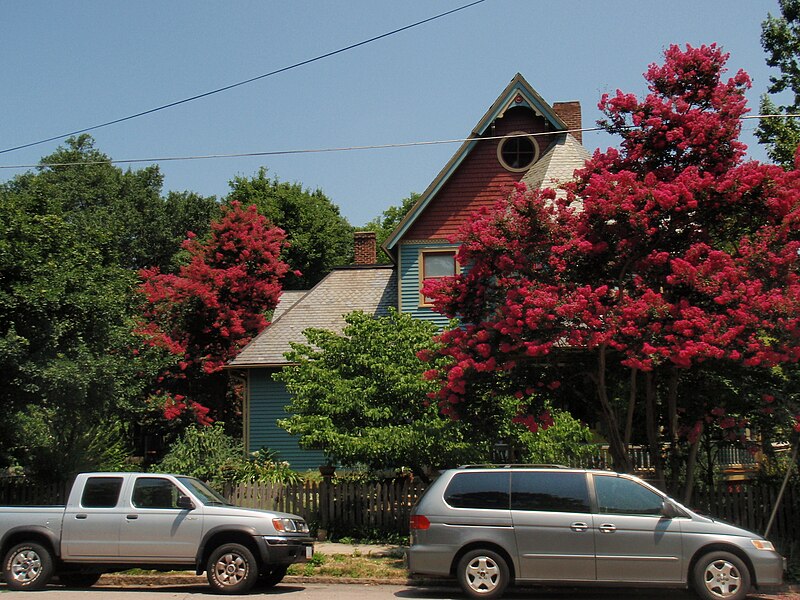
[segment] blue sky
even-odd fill
[[[585,127],[600,117],[596,107],[600,94],[618,89],[639,94],[645,90],[642,73],[671,44],[718,43],[731,54],[729,69],[745,69],[754,80],[749,99],[754,114],[770,75],[760,43],[760,24],[768,12],[779,13],[777,0],[581,0],[486,0],[482,4],[371,44],[236,89],[93,132],[98,148],[115,159],[180,156],[390,144],[465,137],[517,71],[548,101],[581,100]],[[469,0],[333,1],[310,0],[225,2],[140,0],[136,2],[10,0],[3,3],[0,31],[0,150],[135,113],[265,73],[343,47],[463,5]],[[166,190],[190,190],[207,195],[223,196],[233,175],[253,175],[262,165],[279,178],[323,190],[354,226],[363,224],[414,191],[422,192],[458,147],[447,145],[333,153],[161,163]],[[34,163],[57,148],[59,141],[0,155],[0,166]],[[602,133],[586,133],[583,142],[590,150],[616,144],[614,139]],[[747,121],[744,138],[754,159],[767,159],[750,134],[756,123]],[[23,170],[0,169],[0,182]]]

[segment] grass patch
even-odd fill
[[[296,564],[289,567],[288,574],[302,576],[344,577],[349,578],[365,579],[382,578],[406,579],[408,574],[402,557],[384,557],[364,556],[357,553],[351,555],[338,554],[330,555],[316,554],[309,563],[301,564]]]

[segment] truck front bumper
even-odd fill
[[[309,537],[267,536],[258,536],[256,540],[261,554],[262,564],[269,565],[287,565],[306,562],[312,558],[314,552],[313,539]]]

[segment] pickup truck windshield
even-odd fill
[[[201,481],[195,478],[183,477],[176,478],[191,491],[204,505],[215,506],[232,506],[224,497]]]

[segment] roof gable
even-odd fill
[[[468,138],[460,147],[421,196],[406,216],[384,243],[383,247],[389,256],[393,257],[395,247],[425,210],[433,199],[476,146],[491,125],[498,119],[502,118],[509,109],[521,106],[529,108],[537,115],[544,118],[552,131],[566,131],[568,127],[552,108],[524,78],[521,74],[517,73],[476,125]]]

